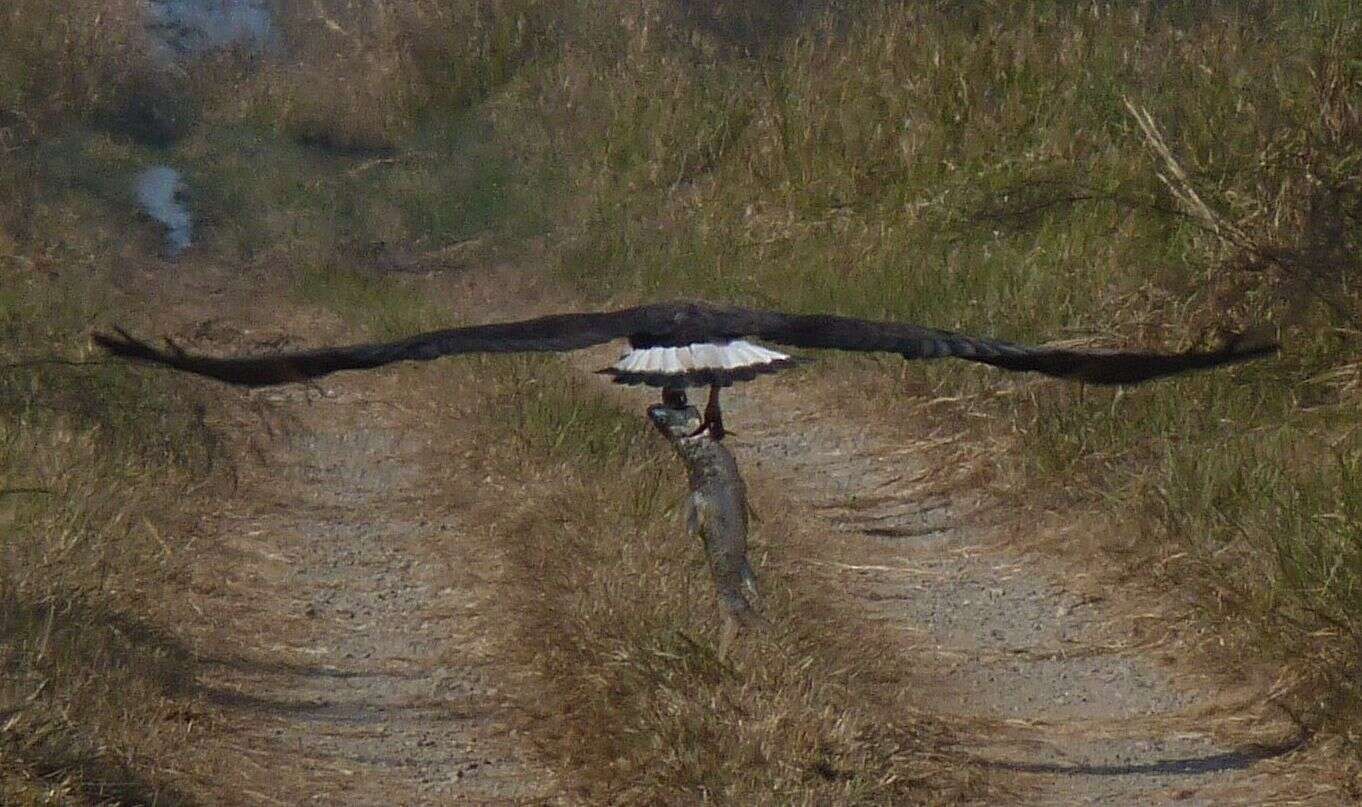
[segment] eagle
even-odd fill
[[[629,345],[615,364],[600,371],[621,384],[660,388],[663,403],[674,408],[685,407],[685,388],[709,386],[709,399],[698,431],[721,440],[725,433],[719,399],[720,389],[795,365],[796,358],[760,343],[798,349],[819,349],[896,354],[907,360],[957,358],[1015,372],[1029,372],[1100,385],[1128,385],[1186,372],[1232,364],[1270,355],[1278,350],[1276,342],[1250,343],[1235,337],[1219,349],[1160,352],[1030,346],[905,323],[823,314],[802,314],[682,301],[650,304],[610,311],[554,314],[525,320],[456,327],[417,334],[403,339],[251,356],[221,358],[187,353],[169,340],[163,350],[116,328],[116,335],[95,334],[95,342],[114,356],[180,370],[237,385],[255,387],[306,381],[337,372],[471,353],[566,352],[624,339]]]

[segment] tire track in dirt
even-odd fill
[[[494,665],[486,620],[494,616],[492,571],[459,534],[468,527],[443,486],[448,470],[434,467],[450,448],[409,412],[382,402],[404,400],[400,378],[341,378],[322,393],[300,387],[256,393],[268,421],[241,427],[274,434],[255,454],[262,466],[242,468],[240,486],[215,524],[229,564],[206,564],[206,575],[223,575],[217,597],[203,604],[219,616],[211,659],[201,679],[209,702],[217,705],[231,726],[224,750],[239,761],[229,778],[234,803],[361,805],[494,804],[545,803],[555,786],[551,774],[526,761],[512,729],[505,671]]]
[[[838,542],[841,580],[868,617],[888,624],[902,634],[905,655],[924,667],[923,703],[976,727],[965,750],[1004,777],[1015,780],[1041,804],[1114,804],[1335,803],[1326,795],[1301,802],[1283,791],[1301,792],[1276,778],[1282,767],[1269,759],[1293,733],[1289,722],[1263,715],[1262,692],[1218,691],[1211,681],[1161,663],[1134,638],[1116,606],[1043,553],[1021,551],[982,517],[989,501],[980,493],[945,491],[932,483],[922,447],[897,445],[867,424],[841,419],[775,384],[752,384],[727,398],[726,417],[736,433],[734,451],[752,479],[808,512],[807,523]]]

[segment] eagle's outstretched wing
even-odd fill
[[[98,345],[116,356],[166,366],[242,386],[263,386],[309,380],[342,370],[372,368],[400,361],[425,361],[456,354],[561,351],[575,350],[629,336],[630,329],[649,318],[637,308],[614,312],[553,315],[524,321],[481,325],[428,332],[392,342],[354,344],[347,346],[235,358],[216,358],[186,353],[172,343],[165,351],[118,330],[118,336],[95,334],[94,339]]]
[[[748,336],[792,347],[897,353],[907,359],[955,357],[1014,371],[1027,371],[1099,384],[1129,384],[1189,371],[1244,361],[1275,353],[1277,344],[1229,345],[1219,350],[1167,353],[1031,347],[906,324],[827,315],[804,315],[693,303],[661,303],[611,312],[562,314],[520,321],[445,329],[390,342],[362,344],[253,357],[215,358],[186,353],[172,345],[164,351],[119,331],[118,337],[97,334],[94,341],[114,355],[166,366],[236,384],[260,386],[308,380],[342,370],[371,368],[399,361],[421,361],[465,353],[570,351],[624,338],[642,352],[709,343],[720,345]],[[746,367],[718,350],[714,369],[743,378]],[[646,383],[667,386],[669,369],[660,365],[657,372],[639,376]],[[676,370],[689,378],[698,368]],[[688,360],[701,354],[688,351]]]
[[[1098,349],[1070,349],[1028,346],[901,323],[881,322],[826,315],[793,315],[762,312],[743,312],[754,319],[749,335],[775,343],[796,347],[898,353],[906,359],[959,358],[1013,371],[1029,371],[1055,377],[1109,385],[1137,383],[1180,373],[1247,361],[1275,353],[1280,347],[1272,342],[1247,343],[1235,339],[1218,350],[1168,353]]]

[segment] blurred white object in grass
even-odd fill
[[[135,180],[135,187],[138,203],[152,218],[164,225],[167,255],[174,257],[192,244],[190,213],[183,200],[186,188],[178,172],[167,166],[155,166],[142,171]]]
[[[234,45],[242,45],[254,50],[262,49],[269,44],[273,36],[273,28],[267,4],[261,0],[153,0],[149,3],[150,27],[164,45],[179,56],[192,56]]]

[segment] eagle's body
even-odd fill
[[[467,326],[424,333],[393,342],[371,343],[254,357],[223,359],[187,354],[175,347],[165,352],[121,333],[121,339],[96,334],[96,342],[116,355],[167,366],[248,387],[303,381],[343,370],[372,368],[400,361],[424,361],[457,354],[569,351],[626,338],[632,349],[616,365],[603,371],[620,383],[649,385],[672,391],[699,384],[712,386],[705,424],[716,423],[715,437],[723,438],[717,396],[719,388],[791,365],[791,357],[749,342],[752,338],[790,347],[896,353],[907,359],[959,358],[1013,371],[1028,371],[1099,384],[1130,384],[1179,373],[1244,361],[1274,352],[1277,345],[1241,346],[1233,343],[1219,350],[1172,353],[1070,349],[1027,346],[914,325],[819,314],[797,314],[687,302],[652,304],[610,312],[558,314],[521,321]]]
[[[1232,342],[1220,350],[1171,353],[1069,349],[1027,346],[908,324],[817,314],[796,314],[685,302],[652,304],[610,312],[560,314],[521,321],[466,326],[424,333],[400,340],[239,358],[218,358],[188,354],[172,344],[164,351],[121,332],[119,338],[96,334],[95,341],[114,355],[168,367],[248,387],[304,381],[342,370],[372,368],[400,361],[425,361],[456,354],[567,351],[625,339],[631,347],[613,367],[602,370],[620,383],[661,387],[663,403],[650,408],[649,415],[685,461],[692,484],[688,522],[703,538],[720,597],[729,613],[741,622],[754,613],[742,589],[753,580],[746,556],[747,511],[744,488],[732,456],[721,442],[724,432],[718,398],[719,388],[791,365],[791,357],[748,340],[799,348],[895,353],[909,360],[954,357],[1013,371],[1029,371],[1096,384],[1130,384],[1190,371],[1240,362],[1274,353],[1276,345],[1243,346]],[[708,384],[712,392],[702,420],[686,403],[684,388]]]

